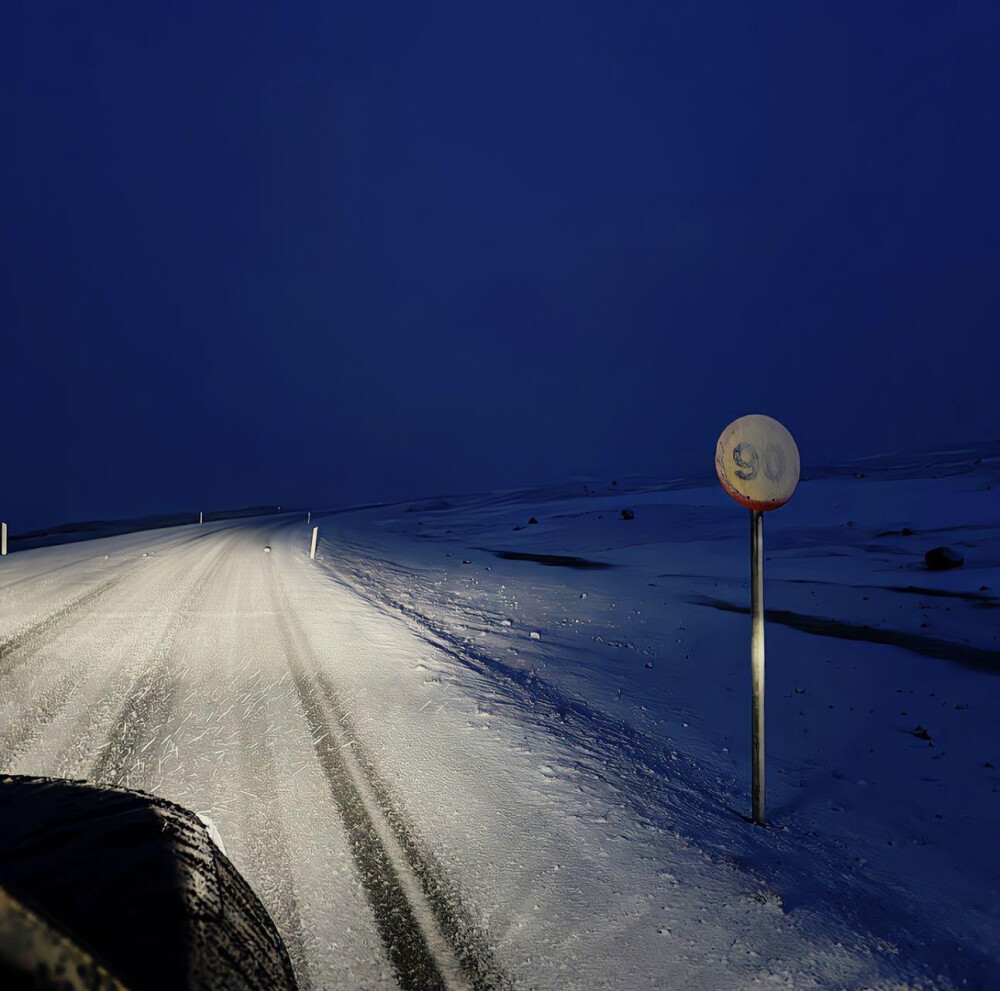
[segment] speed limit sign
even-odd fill
[[[787,429],[776,420],[766,415],[753,414],[736,419],[722,432],[716,447],[716,471],[723,488],[736,502],[750,510],[751,534],[751,605],[752,627],[751,652],[752,687],[752,822],[765,826],[764,704],[763,513],[784,505],[791,497],[799,480],[800,462],[797,446]]]
[[[734,500],[752,510],[769,511],[784,505],[791,497],[799,480],[800,465],[798,449],[788,430],[776,420],[766,415],[752,414],[737,419],[724,430],[718,441],[716,451],[716,472],[723,487]]]

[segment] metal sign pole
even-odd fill
[[[783,506],[791,497],[799,480],[800,460],[796,444],[787,429],[775,419],[761,414],[750,414],[734,421],[722,432],[716,447],[716,471],[723,489],[739,504],[750,510],[751,538],[751,665],[752,687],[751,732],[752,764],[752,823],[765,826],[765,669],[763,579],[763,514]]]
[[[751,603],[752,625],[751,655],[752,677],[752,819],[755,824],[765,825],[765,665],[763,587],[763,512],[751,509]]]

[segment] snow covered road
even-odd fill
[[[0,574],[0,770],[119,784],[164,796],[210,819],[219,829],[228,855],[264,902],[284,937],[302,988],[741,988],[756,980],[773,987],[893,987],[920,974],[875,935],[786,910],[766,882],[738,862],[691,842],[689,823],[725,818],[731,831],[740,821],[703,789],[685,755],[654,745],[672,771],[669,790],[633,728],[530,672],[525,674],[443,630],[434,635],[413,621],[414,610],[385,602],[332,565],[326,543],[317,562],[308,561],[308,530],[301,518],[272,518],[155,531],[18,553],[5,560]],[[396,574],[395,585],[419,592],[420,581]]]
[[[6,635],[2,649],[3,709],[0,754],[6,770],[84,779],[146,790],[178,802],[210,818],[220,830],[227,852],[265,902],[283,933],[303,987],[395,985],[394,972],[404,987],[471,988],[467,974],[500,985],[502,979],[415,844],[380,801],[379,784],[351,727],[351,717],[300,629],[291,600],[299,591],[282,573],[281,527],[254,524],[99,542],[113,545],[107,559],[77,545],[79,561],[45,564],[2,586],[7,616],[25,599],[48,598],[46,614]],[[63,559],[73,550],[35,552]]]

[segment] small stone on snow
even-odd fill
[[[941,546],[927,551],[925,555],[925,565],[930,570],[948,570],[959,567],[964,563],[964,558],[960,553],[947,546]]]

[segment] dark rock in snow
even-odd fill
[[[558,566],[582,569],[605,569],[614,567],[614,565],[604,562],[596,561],[573,556],[530,553],[531,552],[503,551],[492,551],[499,558],[505,560],[529,561],[549,566]]]
[[[645,663],[645,668],[647,669],[651,669],[653,668],[653,664],[650,660]]]
[[[447,502],[442,500],[436,500],[412,505],[405,511],[409,513],[440,511],[454,508],[453,504]]]
[[[529,525],[537,525],[538,523],[538,519],[532,516],[528,521]]]
[[[621,509],[621,518],[627,521],[634,520],[634,512],[629,509]]]
[[[962,555],[950,547],[942,546],[927,551],[925,555],[925,563],[928,569],[936,571],[953,569],[962,566],[964,559]]]
[[[472,563],[470,559],[463,559],[462,562],[463,565],[467,565]]]
[[[877,536],[882,537],[906,536],[906,537],[915,535],[915,531],[908,527],[904,527],[899,530],[889,530],[878,533]]]

